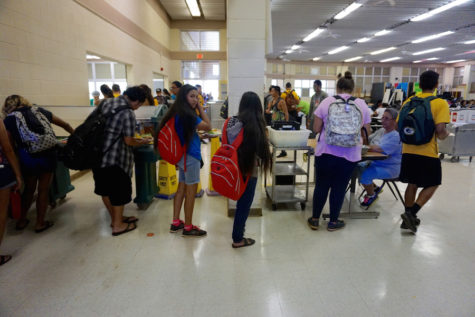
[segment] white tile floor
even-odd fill
[[[231,249],[232,219],[227,217],[223,197],[205,197],[196,200],[194,221],[208,231],[208,236],[201,239],[186,239],[168,232],[172,209],[171,201],[157,200],[145,211],[138,211],[133,203],[127,206],[126,214],[139,216],[138,230],[119,237],[111,237],[108,218],[99,198],[92,194],[92,178],[90,173],[74,182],[76,190],[69,194],[67,200],[48,214],[57,224],[44,234],[34,234],[31,225],[23,233],[15,232],[13,222],[9,223],[1,252],[13,254],[13,260],[0,268],[0,316],[300,316],[475,316],[475,208],[475,164],[464,159],[459,163],[443,162],[444,183],[430,202],[421,212],[422,224],[417,235],[401,233],[399,215],[403,209],[387,189],[372,208],[382,211],[380,219],[348,220],[345,230],[331,233],[325,230],[311,231],[305,223],[311,212],[311,202],[303,213],[297,205],[281,206],[277,212],[270,211],[270,205],[263,194],[264,217],[253,217],[248,220],[246,236],[257,239],[256,246],[240,249]],[[203,187],[206,188],[207,177],[203,177]]]

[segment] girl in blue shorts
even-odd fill
[[[168,111],[161,122],[160,129],[164,126],[166,122],[172,118],[175,118],[175,128],[182,145],[186,145],[186,160],[182,157],[177,165],[179,169],[179,180],[178,189],[174,199],[174,206],[173,221],[171,225],[170,232],[174,233],[183,228],[183,236],[188,237],[198,237],[205,236],[207,232],[192,224],[192,217],[194,206],[195,196],[200,178],[201,145],[197,130],[203,130],[207,131],[211,129],[210,120],[199,103],[198,94],[196,87],[186,84],[180,88],[175,102]],[[184,201],[185,222],[180,219],[180,212]],[[186,161],[186,170],[184,165]],[[199,117],[196,113],[199,112]]]

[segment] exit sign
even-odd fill
[[[203,59],[203,54],[202,53],[198,53],[196,56],[197,59]]]

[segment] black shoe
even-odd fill
[[[415,225],[418,226],[419,226],[421,221],[416,215]],[[400,226],[401,229],[409,229],[405,224],[403,221]]]
[[[334,222],[329,222],[327,226],[327,230],[330,231],[335,231],[341,229],[345,227],[345,225],[344,221],[340,220],[338,220]]]
[[[287,155],[286,151],[281,151],[281,152],[278,156],[277,154],[277,158],[286,157]]]
[[[410,212],[406,212],[400,215],[403,221],[403,223],[407,229],[411,230],[411,232],[415,233],[417,232],[417,228],[416,221],[417,219],[415,215],[414,215]]]
[[[181,223],[177,226],[173,225],[173,222],[170,227],[170,231],[171,233],[175,233],[179,230],[183,229],[184,227],[184,223],[181,219],[180,222]]]
[[[206,235],[208,233],[196,226],[192,226],[192,228],[193,229],[189,230],[184,229],[182,233],[183,236],[186,237],[201,237]]]
[[[319,226],[319,219],[316,219],[312,217],[310,217],[307,222],[308,226],[313,230],[317,230]]]

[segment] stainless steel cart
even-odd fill
[[[308,195],[310,170],[310,160],[306,161],[307,166],[306,170],[297,164],[297,151],[304,151],[308,156],[312,148],[309,146],[287,147],[277,146],[271,143],[272,147],[272,160],[273,164],[272,177],[272,184],[267,187],[267,178],[264,179],[264,183],[267,197],[272,201],[272,210],[276,210],[279,203],[300,203],[301,209],[304,210],[308,199]],[[278,185],[276,182],[276,176],[296,176],[301,175],[306,176],[306,180],[304,184],[304,190],[302,184],[296,183],[289,185]],[[277,152],[282,150],[295,152],[293,160],[287,161],[277,161]]]
[[[456,162],[460,160],[460,156],[469,156],[469,161],[472,162],[472,156],[475,156],[475,124],[449,124],[447,128],[450,134],[446,139],[442,140],[438,140],[439,149],[440,155],[440,159],[444,159],[445,155],[452,155],[451,161]]]

